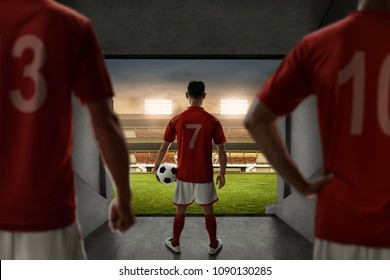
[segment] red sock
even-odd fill
[[[173,224],[173,236],[172,245],[175,246],[179,245],[180,243],[180,236],[183,230],[185,222],[185,214],[175,214],[175,216]]]
[[[210,246],[215,248],[216,246],[217,248],[217,241],[216,237],[217,227],[216,219],[214,214],[208,214],[206,215],[205,216],[205,222],[207,231],[209,236],[210,242]]]

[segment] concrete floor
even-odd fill
[[[137,224],[128,232],[122,236],[110,232],[106,223],[84,239],[88,259],[119,260],[154,260],[178,260],[237,259],[241,260],[278,259],[288,260],[293,259],[312,259],[312,244],[274,215],[259,216],[217,216],[218,227],[217,234],[223,241],[223,248],[217,255],[209,256],[207,251],[209,242],[207,233],[204,224],[204,218],[200,216],[188,216],[181,239],[181,254],[175,254],[165,247],[164,243],[165,237],[172,237],[172,230],[173,216],[145,216],[137,218]]]

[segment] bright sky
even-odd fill
[[[162,99],[167,98],[173,100],[173,110],[175,115],[189,104],[185,96],[186,88],[190,80],[201,80],[205,83],[207,96],[203,107],[211,113],[219,113],[220,99],[248,99],[250,104],[267,77],[279,66],[280,60],[222,60],[218,59],[210,60],[198,59],[194,60],[174,59],[105,59],[111,77],[116,95],[114,102],[115,111],[119,114],[143,114],[144,99]]]

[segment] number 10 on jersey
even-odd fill
[[[347,66],[338,72],[338,85],[340,86],[351,80],[353,81],[352,113],[352,120],[350,133],[353,135],[362,135],[363,131],[364,110],[365,98],[365,88],[366,84],[365,80],[366,74],[365,72],[366,68],[366,56],[364,51],[357,51]],[[385,57],[385,58],[380,68],[377,89],[376,98],[376,106],[377,117],[380,127],[384,134],[390,137],[390,115],[389,111],[390,69],[390,54]]]

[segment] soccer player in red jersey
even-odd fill
[[[0,5],[0,184],[0,259],[81,259],[85,258],[82,240],[76,216],[75,189],[71,158],[72,148],[72,126],[71,91],[86,106],[90,114],[92,126],[102,155],[110,171],[118,191],[118,197],[112,203],[110,209],[110,224],[113,231],[126,231],[135,221],[130,205],[131,196],[128,173],[128,154],[119,123],[109,104],[113,92],[96,36],[88,19],[52,0],[1,0]]]
[[[314,259],[390,259],[390,98],[390,0],[360,0],[357,11],[353,12],[343,20],[306,36],[287,56],[277,71],[269,78],[249,111],[245,121],[246,126],[273,166],[299,193],[306,197],[314,195],[318,196],[315,229]],[[275,121],[279,116],[290,113],[303,99],[312,94],[317,97],[317,102],[324,163],[324,176],[314,181],[306,180],[290,157],[275,126]]]
[[[158,153],[155,164],[154,169],[156,173],[168,150],[170,145],[177,137],[178,149],[178,160],[177,183],[173,202],[176,206],[176,212],[173,225],[173,238],[168,238],[165,242],[166,246],[176,253],[180,253],[180,236],[184,226],[187,207],[195,201],[199,205],[203,208],[206,228],[209,236],[210,242],[208,252],[212,255],[217,253],[222,247],[222,240],[217,238],[217,225],[213,210],[213,205],[218,199],[213,179],[212,148],[212,141],[217,145],[220,164],[220,170],[215,182],[222,188],[225,184],[225,174],[227,161],[227,157],[224,146],[226,141],[222,127],[218,119],[207,112],[201,107],[206,95],[204,82],[200,81],[191,81],[188,85],[186,96],[189,100],[190,106],[171,120],[167,126],[164,137],[164,141]]]

